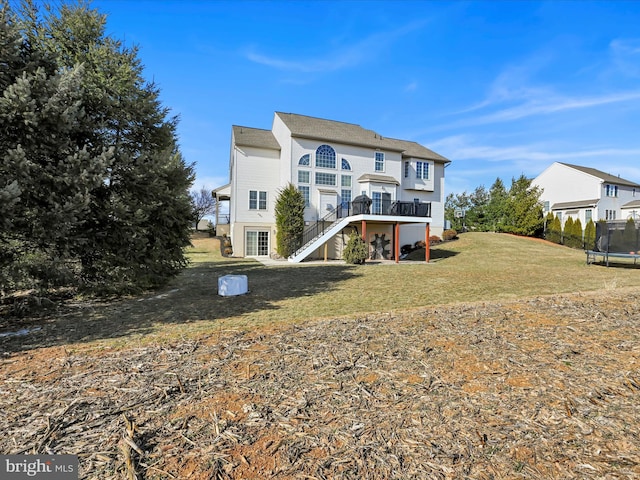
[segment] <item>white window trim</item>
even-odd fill
[[[262,211],[268,210],[268,192],[266,191],[253,190],[249,190],[248,208],[249,210]],[[251,195],[252,191],[256,193],[256,207],[254,208],[251,207]],[[261,199],[260,201],[261,194],[264,194],[264,208],[260,208]]]
[[[386,168],[386,161],[384,152],[376,151],[374,154],[374,171],[377,172],[385,172]],[[378,163],[382,163],[382,169],[377,169]],[[377,159],[378,155],[381,155],[382,159],[381,162]]]

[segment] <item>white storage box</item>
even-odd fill
[[[248,280],[246,275],[226,275],[218,278],[218,294],[222,296],[230,296],[246,294],[248,291]]]

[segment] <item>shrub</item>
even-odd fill
[[[435,235],[433,235],[429,237],[429,241],[430,245],[433,245],[438,244],[442,242],[442,239],[439,237]]]
[[[368,256],[368,247],[357,232],[352,232],[343,251],[343,258],[347,264],[362,264]]]
[[[590,219],[585,227],[584,236],[584,244],[586,249],[594,249],[595,247],[596,230],[595,223]]]
[[[547,230],[545,236],[547,240],[555,243],[560,244],[562,240],[562,235],[561,224],[559,218],[550,213],[547,222]]]
[[[444,241],[449,241],[457,238],[457,231],[452,229],[448,229],[443,232],[442,239]]]
[[[426,245],[425,241],[421,240],[418,241],[414,243],[414,249],[425,248],[426,246]]]

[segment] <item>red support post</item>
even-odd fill
[[[430,237],[430,225],[428,222],[426,225],[425,251],[425,259],[427,263],[430,262],[430,243],[429,239]]]
[[[399,264],[400,248],[400,241],[399,243],[400,235],[400,224],[396,221],[394,232],[394,240],[395,258],[395,262]]]

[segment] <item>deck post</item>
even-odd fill
[[[399,222],[396,222],[394,232],[394,237],[395,263],[399,263],[400,249],[399,241],[400,235],[400,226]]]
[[[430,234],[430,224],[428,223],[426,224],[425,241],[425,260],[427,263],[430,262],[430,240],[429,242]]]

